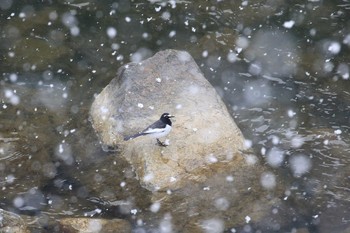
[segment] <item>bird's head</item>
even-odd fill
[[[163,113],[161,116],[161,120],[163,118],[168,119],[174,117],[176,117],[168,113]]]

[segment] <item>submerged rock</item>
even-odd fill
[[[121,68],[117,77],[96,97],[90,111],[93,127],[98,134],[103,145],[109,147],[118,147],[123,155],[132,165],[143,187],[153,191],[180,188],[190,181],[204,181],[213,174],[237,168],[244,164],[243,158],[238,152],[243,149],[244,139],[241,132],[234,122],[221,99],[215,90],[205,78],[193,59],[187,52],[171,50],[167,50],[158,53],[152,57],[140,63],[131,63]],[[156,140],[146,137],[140,137],[124,142],[123,137],[139,132],[159,118],[164,111],[176,116],[173,122],[173,131],[167,136],[171,144],[167,147],[156,146]]]
[[[89,218],[65,218],[59,220],[60,230],[67,233],[100,233],[105,232],[105,233],[109,232],[130,233],[131,231],[131,227],[129,223],[125,220],[119,219],[113,219],[109,220],[105,219]]]
[[[28,233],[30,232],[27,227],[27,226],[23,220],[20,216],[11,212],[6,211],[2,209],[0,209],[0,232],[7,232],[24,233]]]

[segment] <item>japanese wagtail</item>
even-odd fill
[[[164,143],[159,140],[159,138],[167,136],[170,132],[172,128],[172,123],[170,119],[170,118],[175,117],[167,113],[163,113],[160,118],[160,119],[155,122],[142,131],[134,135],[130,136],[124,138],[125,141],[141,136],[149,136],[153,138],[156,138],[157,140],[158,145],[162,146],[166,146],[168,145]]]

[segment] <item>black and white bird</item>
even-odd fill
[[[171,118],[175,116],[168,114],[170,113],[163,113],[160,118],[160,119],[155,122],[142,131],[134,135],[130,136],[124,138],[125,141],[141,136],[149,136],[153,138],[156,138],[157,140],[158,145],[162,146],[166,146],[168,145],[164,143],[159,140],[159,138],[167,136],[170,132],[172,128],[172,123],[170,119]]]

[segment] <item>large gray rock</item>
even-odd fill
[[[118,75],[96,98],[92,105],[90,113],[93,126],[104,146],[119,147],[122,154],[131,164],[135,170],[142,186],[152,191],[181,188],[189,181],[204,181],[214,173],[230,170],[240,167],[244,163],[243,158],[238,152],[243,149],[244,139],[241,132],[233,121],[224,104],[214,89],[205,78],[192,58],[187,52],[171,50],[167,50],[158,53],[152,57],[140,63],[131,63],[121,68]],[[173,121],[173,130],[168,136],[171,144],[165,148],[156,145],[155,139],[141,137],[124,142],[124,137],[138,132],[160,117],[163,112],[169,112],[177,117]]]

